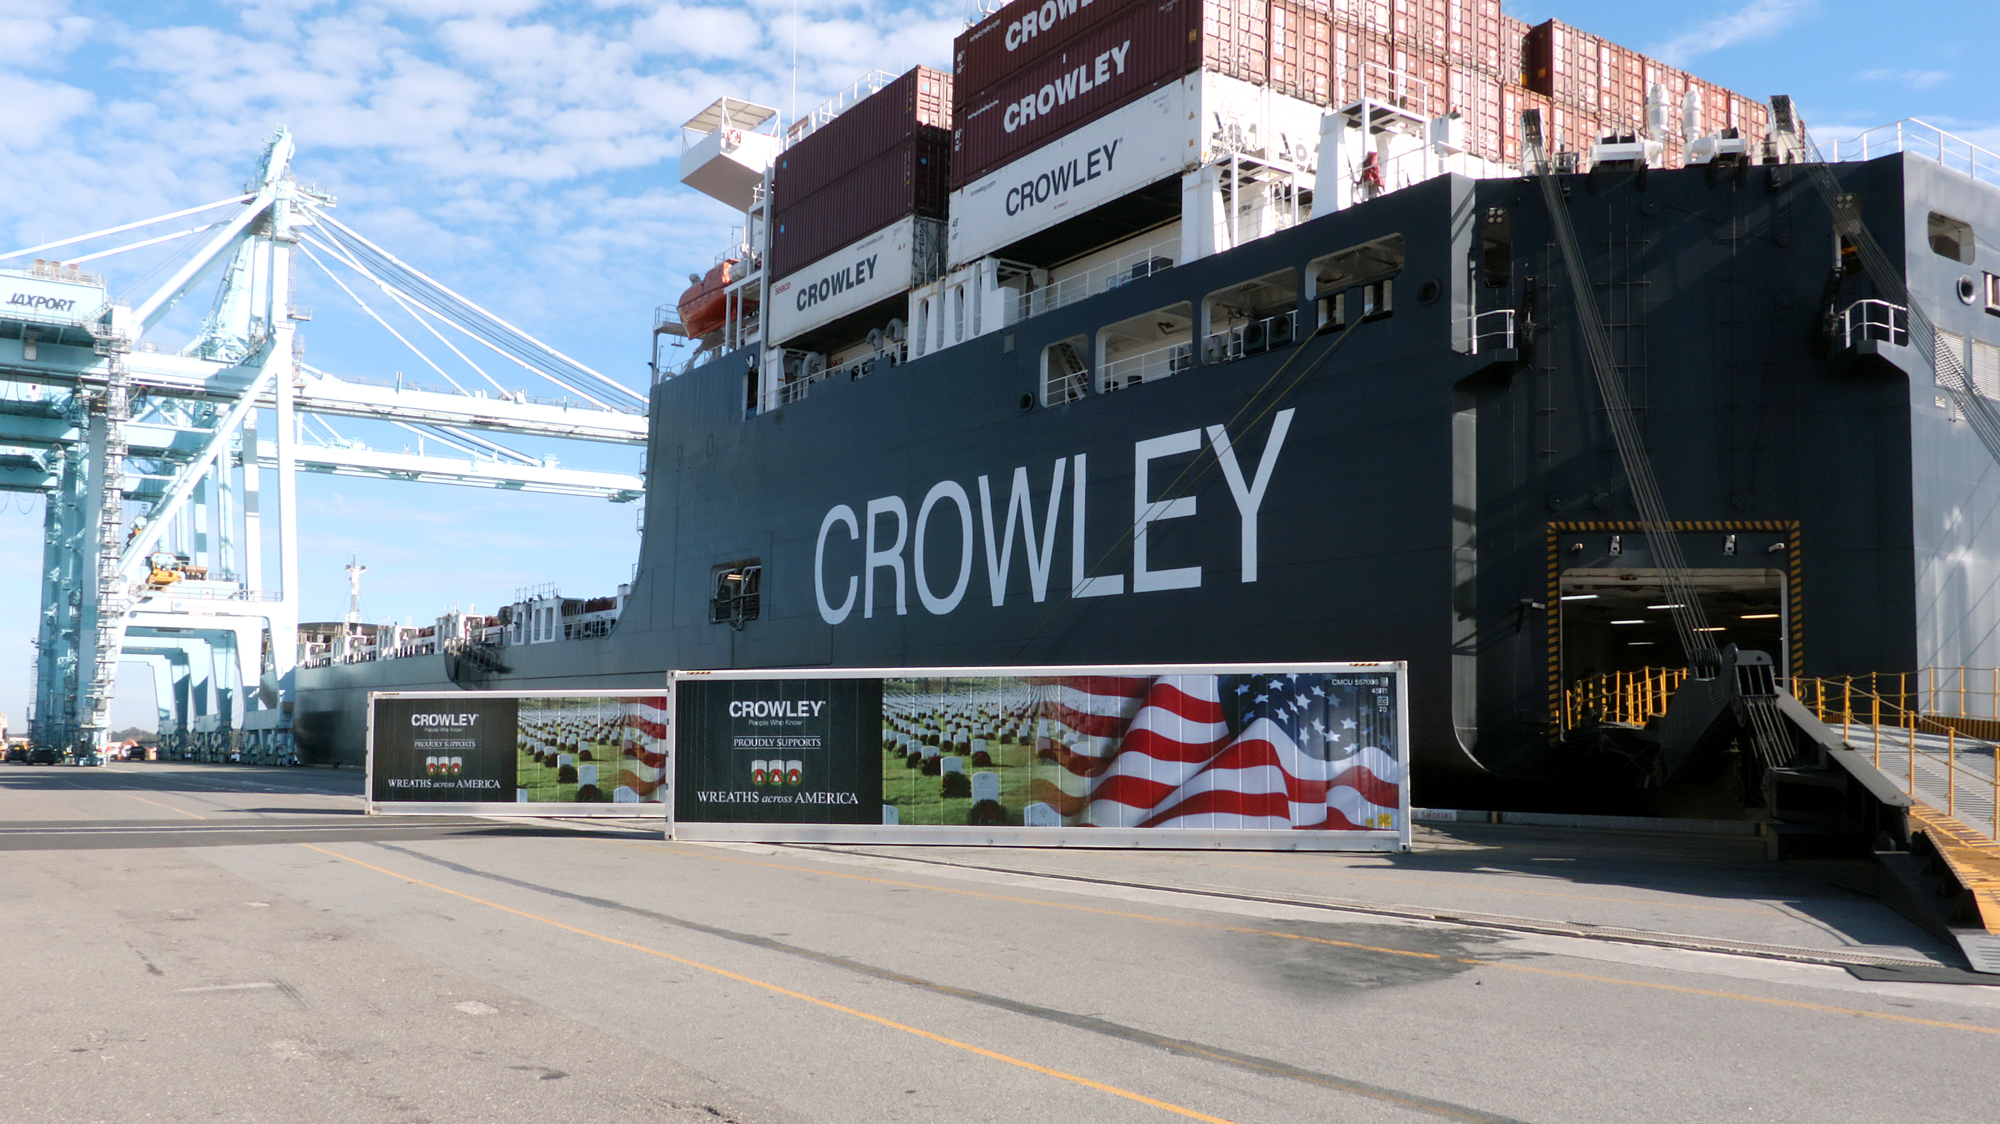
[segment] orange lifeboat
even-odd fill
[[[678,301],[677,310],[688,339],[697,340],[721,328],[727,316],[727,285],[738,276],[739,259],[725,259],[714,266],[690,286]],[[754,305],[756,297],[746,292],[744,298],[746,309]]]

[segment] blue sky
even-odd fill
[[[336,195],[343,222],[554,346],[631,387],[644,386],[651,316],[727,243],[737,217],[677,183],[679,124],[721,93],[804,109],[869,70],[949,65],[950,41],[977,7],[971,0],[918,3],[542,3],[526,0],[117,4],[82,0],[0,0],[0,169],[0,252],[216,200],[240,190],[274,127],[288,125],[298,142],[297,175]],[[1789,92],[1819,139],[1915,116],[2000,152],[2000,104],[1992,95],[2000,3],[1960,0],[1886,7],[1856,0],[1692,0],[1652,6],[1607,0],[1509,0],[1505,11],[1532,24],[1552,17],[1675,63],[1750,97]],[[556,581],[569,595],[603,594],[628,576],[637,554],[635,507],[458,489],[307,478],[300,483],[303,613],[310,620],[343,613],[350,553],[369,566],[362,599],[369,619],[429,619],[453,603],[491,610],[526,585]],[[356,315],[322,312],[306,327],[308,361],[335,371],[381,378],[419,364]],[[23,725],[38,590],[31,580],[0,586],[0,710]],[[40,500],[0,494],[0,566],[24,579],[39,566]],[[105,261],[114,292],[137,291],[164,256]],[[638,470],[637,454],[565,449],[563,463]],[[150,725],[151,709],[129,674],[115,718]],[[298,300],[331,311],[341,298],[307,273]],[[192,307],[167,326],[185,332],[200,312]]]

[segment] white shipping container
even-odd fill
[[[770,343],[781,344],[813,329],[887,300],[902,297],[908,290],[936,278],[941,262],[940,220],[908,216],[773,283],[766,313]]]
[[[1182,171],[1198,155],[1198,123],[1189,120],[1200,76],[1170,84],[985,175],[950,195],[948,257],[954,265],[967,263],[1066,219]]]
[[[975,180],[950,196],[949,260],[956,268],[1072,217],[1197,166],[1221,152],[1234,150],[1308,171],[1312,168],[1322,108],[1218,73],[1201,72],[1176,81]]]

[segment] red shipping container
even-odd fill
[[[1464,119],[1467,149],[1470,154],[1489,160],[1500,159],[1497,137],[1498,126],[1500,81],[1497,77],[1469,68],[1455,67],[1448,70],[1444,113],[1456,112]]]
[[[1500,49],[1501,19],[1499,0],[1447,0],[1446,21],[1446,52],[1455,66],[1468,68],[1491,74],[1500,73],[1503,61]]]
[[[1531,28],[1522,21],[1503,15],[1499,22],[1499,46],[1500,62],[1498,72],[1504,82],[1527,87],[1524,45]]]
[[[1335,24],[1333,28],[1330,61],[1331,105],[1343,107],[1359,99],[1361,95],[1362,50],[1359,33],[1347,26]]]
[[[1069,131],[1096,119],[1164,85],[1202,69],[1208,37],[1202,33],[1203,5],[1174,0],[1155,0],[1095,30],[965,105],[953,129],[952,184],[959,187]]]
[[[768,268],[772,277],[785,276],[908,215],[943,218],[949,191],[949,134],[939,129],[928,129],[820,190],[774,210]]]
[[[1607,59],[1600,77],[1602,95],[1600,102],[1602,118],[1609,124],[1616,125],[1621,132],[1642,129],[1644,124],[1644,57],[1630,49],[1606,42],[1602,47]]]
[[[1429,55],[1444,56],[1447,50],[1446,28],[1448,0],[1393,0],[1391,12],[1391,39],[1400,46]]]
[[[803,200],[925,130],[944,131],[951,127],[952,76],[926,67],[916,67],[855,104],[788,147],[773,163],[772,190],[774,205],[782,210],[786,199]]]
[[[1324,11],[1299,0],[1270,0],[1270,87],[1276,92],[1323,106],[1331,104],[1334,95],[1330,81],[1332,24]]]
[[[1269,0],[1203,0],[1202,69],[1261,85],[1266,82],[1269,69]]]
[[[1443,58],[1427,55],[1412,55],[1408,62],[1409,74],[1421,84],[1416,88],[1421,99],[1410,107],[1427,119],[1444,115],[1452,109],[1450,82],[1450,67]]]
[[[954,74],[959,101],[953,107],[961,107],[994,86],[1070,44],[1078,37],[1131,8],[1143,6],[1158,0],[1016,0],[971,26],[954,40]]]
[[[1335,21],[1349,24],[1362,33],[1386,38],[1393,30],[1391,0],[1334,0],[1332,11]]]
[[[1363,34],[1356,39],[1358,62],[1358,92],[1354,95],[1357,99],[1364,96],[1373,100],[1394,103],[1408,95],[1410,85],[1401,73],[1397,53],[1385,37]]]

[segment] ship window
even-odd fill
[[[1187,371],[1192,364],[1193,314],[1191,303],[1184,301],[1100,328],[1097,337],[1096,387],[1101,392],[1122,389],[1156,381]]]
[[[1058,405],[1076,401],[1086,396],[1089,390],[1090,371],[1086,356],[1090,344],[1085,337],[1078,335],[1050,344],[1043,349],[1041,361],[1042,398],[1044,405]]]
[[[1399,273],[1406,264],[1405,238],[1399,232],[1313,260],[1308,267],[1314,297],[1350,288],[1363,282]]]
[[[1984,275],[1985,301],[1985,308],[1988,313],[2000,316],[2000,275],[1988,273]]]
[[[2000,346],[1975,339],[1970,342],[1970,375],[1973,388],[1979,394],[1990,399],[2000,399]]]
[[[1928,226],[1930,244],[1933,251],[1940,255],[1970,265],[1975,259],[1975,243],[1973,231],[1969,224],[1937,212],[1930,212]]]
[[[761,606],[761,562],[756,559],[747,559],[714,567],[713,574],[710,622],[730,624],[739,628],[743,622],[759,619]]]
[[[1481,230],[1480,274],[1482,282],[1486,287],[1500,289],[1511,285],[1511,263],[1512,251],[1509,212],[1503,208],[1487,208]]]
[[[1203,305],[1205,328],[1203,350],[1203,363],[1222,363],[1293,344],[1297,340],[1299,285],[1297,270],[1286,269],[1209,294]]]

